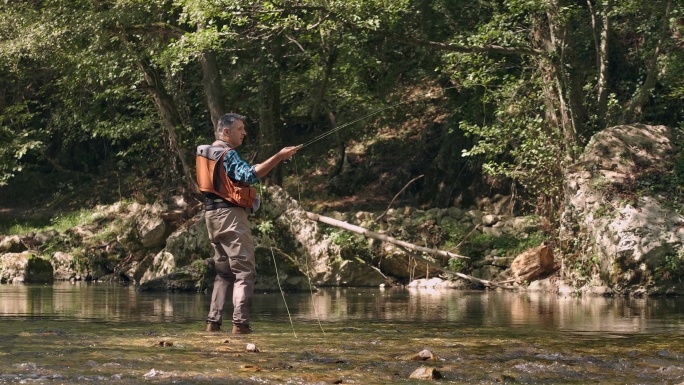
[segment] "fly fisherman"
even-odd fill
[[[215,251],[214,260],[217,274],[214,283],[206,330],[212,332],[219,331],[222,323],[222,311],[227,298],[232,297],[233,310],[232,323],[232,334],[251,334],[250,321],[250,310],[253,298],[255,279],[255,260],[254,247],[247,214],[259,208],[260,202],[255,189],[250,185],[257,183],[283,160],[290,159],[302,146],[285,147],[262,163],[251,166],[240,158],[234,149],[241,145],[247,134],[244,123],[245,117],[234,113],[230,113],[222,116],[218,121],[215,132],[216,141],[211,145],[198,146],[196,159],[198,184],[205,197],[205,217],[209,238]]]

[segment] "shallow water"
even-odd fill
[[[540,294],[392,289],[324,289],[314,293],[285,294],[285,302],[280,293],[257,294],[253,311],[253,335],[237,337],[225,332],[205,333],[203,320],[208,309],[209,295],[182,293],[137,293],[134,287],[95,283],[59,283],[44,286],[0,285],[0,383],[70,383],[287,384],[411,384],[423,382],[408,378],[420,366],[436,368],[443,377],[438,383],[471,384],[516,383],[533,384],[584,383],[619,384],[678,384],[684,382],[684,298],[577,298]],[[414,361],[410,358],[425,348],[438,357],[434,360]],[[253,343],[261,352],[247,352],[247,343]]]

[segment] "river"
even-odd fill
[[[618,298],[557,296],[548,294],[487,291],[331,288],[309,293],[257,293],[253,310],[253,334],[246,336],[204,332],[204,322],[210,295],[193,293],[138,293],[134,287],[113,284],[60,282],[52,285],[0,285],[0,383],[83,383],[102,382],[121,384],[154,383],[199,384],[417,384],[423,381],[408,378],[419,367],[434,369],[441,377],[438,383],[461,384],[519,383],[530,384],[586,383],[629,384],[684,384],[684,298]],[[419,360],[416,353],[429,349],[434,359]],[[253,344],[260,352],[247,352],[247,344]]]

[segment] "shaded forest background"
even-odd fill
[[[382,208],[411,181],[396,203],[424,208],[473,205],[484,197],[510,196],[516,209],[541,214],[553,227],[564,201],[564,175],[571,169],[593,134],[615,124],[636,122],[681,127],[684,120],[684,23],[683,0],[542,0],[430,1],[412,0],[224,1],[193,0],[11,1],[0,2],[0,179],[0,205],[12,219],[19,215],[18,209],[58,211],[127,199],[149,202],[182,195],[191,200],[196,194],[193,159],[195,146],[211,142],[213,124],[223,112],[246,114],[249,139],[240,152],[244,159],[258,163],[284,146],[304,143],[340,125],[373,114],[303,149],[291,163],[277,168],[266,182],[280,184],[307,206],[342,210]],[[667,185],[654,186],[676,193],[684,186],[684,165],[671,170]]]

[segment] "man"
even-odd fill
[[[219,331],[222,323],[222,310],[228,296],[233,298],[232,334],[247,334],[251,332],[249,315],[254,291],[255,275],[255,262],[254,247],[247,216],[249,211],[258,209],[259,201],[255,190],[250,185],[258,182],[282,161],[291,158],[302,146],[285,147],[262,163],[251,166],[240,158],[234,149],[242,144],[247,134],[244,123],[245,117],[237,114],[230,113],[222,116],[218,121],[215,133],[216,141],[210,146],[206,145],[197,147],[197,169],[198,183],[205,196],[205,219],[210,240],[215,251],[214,261],[217,274],[214,283],[206,330],[211,332]]]

